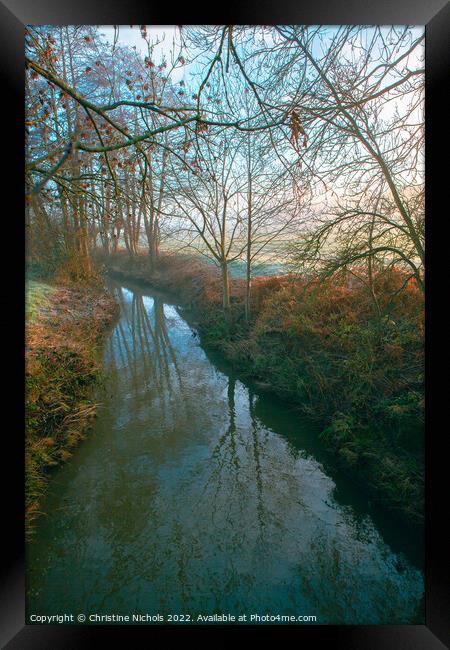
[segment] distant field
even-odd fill
[[[255,277],[285,275],[288,271],[287,266],[283,259],[283,255],[280,251],[280,241],[269,244],[259,256],[259,261],[254,263],[252,269],[252,276]],[[230,275],[234,278],[244,278],[246,274],[246,264],[244,260],[236,260],[229,263]],[[214,264],[210,258],[205,256],[197,249],[185,249],[181,251],[190,254],[203,260],[208,264]],[[168,245],[166,241],[163,249],[169,252],[177,252],[177,247]],[[281,241],[281,247],[289,242]]]
[[[253,277],[272,276],[282,275],[286,273],[286,266],[281,262],[262,262],[253,266],[252,273]],[[243,278],[246,274],[246,267],[245,262],[237,260],[231,263],[229,267],[231,276],[235,278]]]
[[[282,262],[274,261],[262,261],[262,262],[254,264],[252,268],[252,277],[274,276],[283,275],[287,273],[286,265]],[[233,278],[246,278],[246,263],[242,260],[236,260],[229,263],[230,276]],[[192,253],[193,257],[197,257],[206,263],[213,266],[214,262],[209,258],[203,256],[197,252],[196,253]]]

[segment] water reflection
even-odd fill
[[[55,478],[45,508],[49,515],[40,520],[36,539],[28,550],[28,613],[55,613],[63,611],[178,613],[235,613],[316,614],[318,623],[405,623],[419,621],[423,576],[402,552],[389,546],[367,511],[362,515],[355,488],[347,487],[346,504],[339,500],[335,482],[315,452],[310,429],[284,408],[255,393],[230,373],[221,372],[207,357],[190,327],[161,296],[114,286],[121,308],[121,317],[106,346],[104,362],[108,377],[103,407],[93,433]]]

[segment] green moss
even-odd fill
[[[50,304],[50,299],[56,290],[56,288],[42,282],[35,280],[28,280],[26,283],[26,290],[25,294],[26,298],[26,314],[27,322],[32,323],[36,322],[41,311],[49,308]]]

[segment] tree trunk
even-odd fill
[[[246,283],[245,306],[245,320],[248,322],[250,318],[250,311],[251,289],[252,278],[251,275],[251,267],[250,262],[251,261],[247,260],[247,270]]]
[[[250,167],[250,151],[249,149],[248,168],[248,184],[249,188],[248,199],[247,233],[246,262],[246,283],[245,306],[245,320],[248,322],[250,318],[250,309],[251,287],[251,256],[252,234],[252,183]]]
[[[230,306],[230,297],[229,274],[228,263],[225,259],[221,265],[222,272],[223,294],[223,308],[226,314],[230,313],[229,312]]]

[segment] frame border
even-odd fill
[[[445,320],[438,315],[437,306],[443,297],[435,282],[447,271],[438,262],[449,258],[445,248],[444,219],[439,220],[438,198],[443,199],[448,175],[440,157],[443,151],[442,131],[447,128],[448,112],[443,93],[448,86],[450,7],[444,0],[404,0],[371,2],[367,0],[316,0],[309,4],[294,4],[295,0],[279,0],[273,5],[267,0],[249,0],[236,11],[229,5],[218,17],[202,11],[199,5],[184,8],[184,15],[177,11],[176,18],[188,24],[412,24],[426,26],[426,168],[427,242],[433,252],[428,264],[426,363],[426,388],[428,404],[426,414],[426,509],[425,546],[426,624],[398,626],[175,626],[43,626],[25,625],[25,562],[23,512],[24,494],[23,438],[18,433],[24,420],[24,305],[25,229],[23,217],[24,30],[25,24],[123,24],[138,16],[156,24],[174,24],[173,16],[157,7],[146,8],[137,0],[111,0],[94,5],[87,0],[2,0],[0,4],[0,71],[3,106],[7,111],[4,124],[8,143],[3,148],[4,177],[3,193],[11,199],[11,208],[3,213],[13,225],[7,239],[9,252],[13,253],[12,281],[7,284],[5,301],[11,313],[0,322],[9,326],[7,350],[8,356],[6,409],[13,414],[13,426],[4,428],[4,436],[9,447],[4,457],[10,469],[4,506],[8,509],[7,545],[0,586],[1,646],[11,650],[27,650],[33,648],[63,648],[94,647],[99,641],[126,642],[130,637],[165,643],[176,640],[181,629],[186,640],[198,635],[208,640],[214,635],[214,643],[227,644],[239,628],[239,636],[266,634],[267,628],[279,635],[286,628],[308,646],[319,641],[346,650],[440,650],[450,638],[450,594],[447,569],[450,540],[443,530],[442,495],[450,494],[443,434],[431,436],[431,411],[442,416],[441,422],[445,422],[446,387],[437,381],[431,395],[430,377],[449,371],[443,353]],[[431,342],[430,327],[435,331]]]

